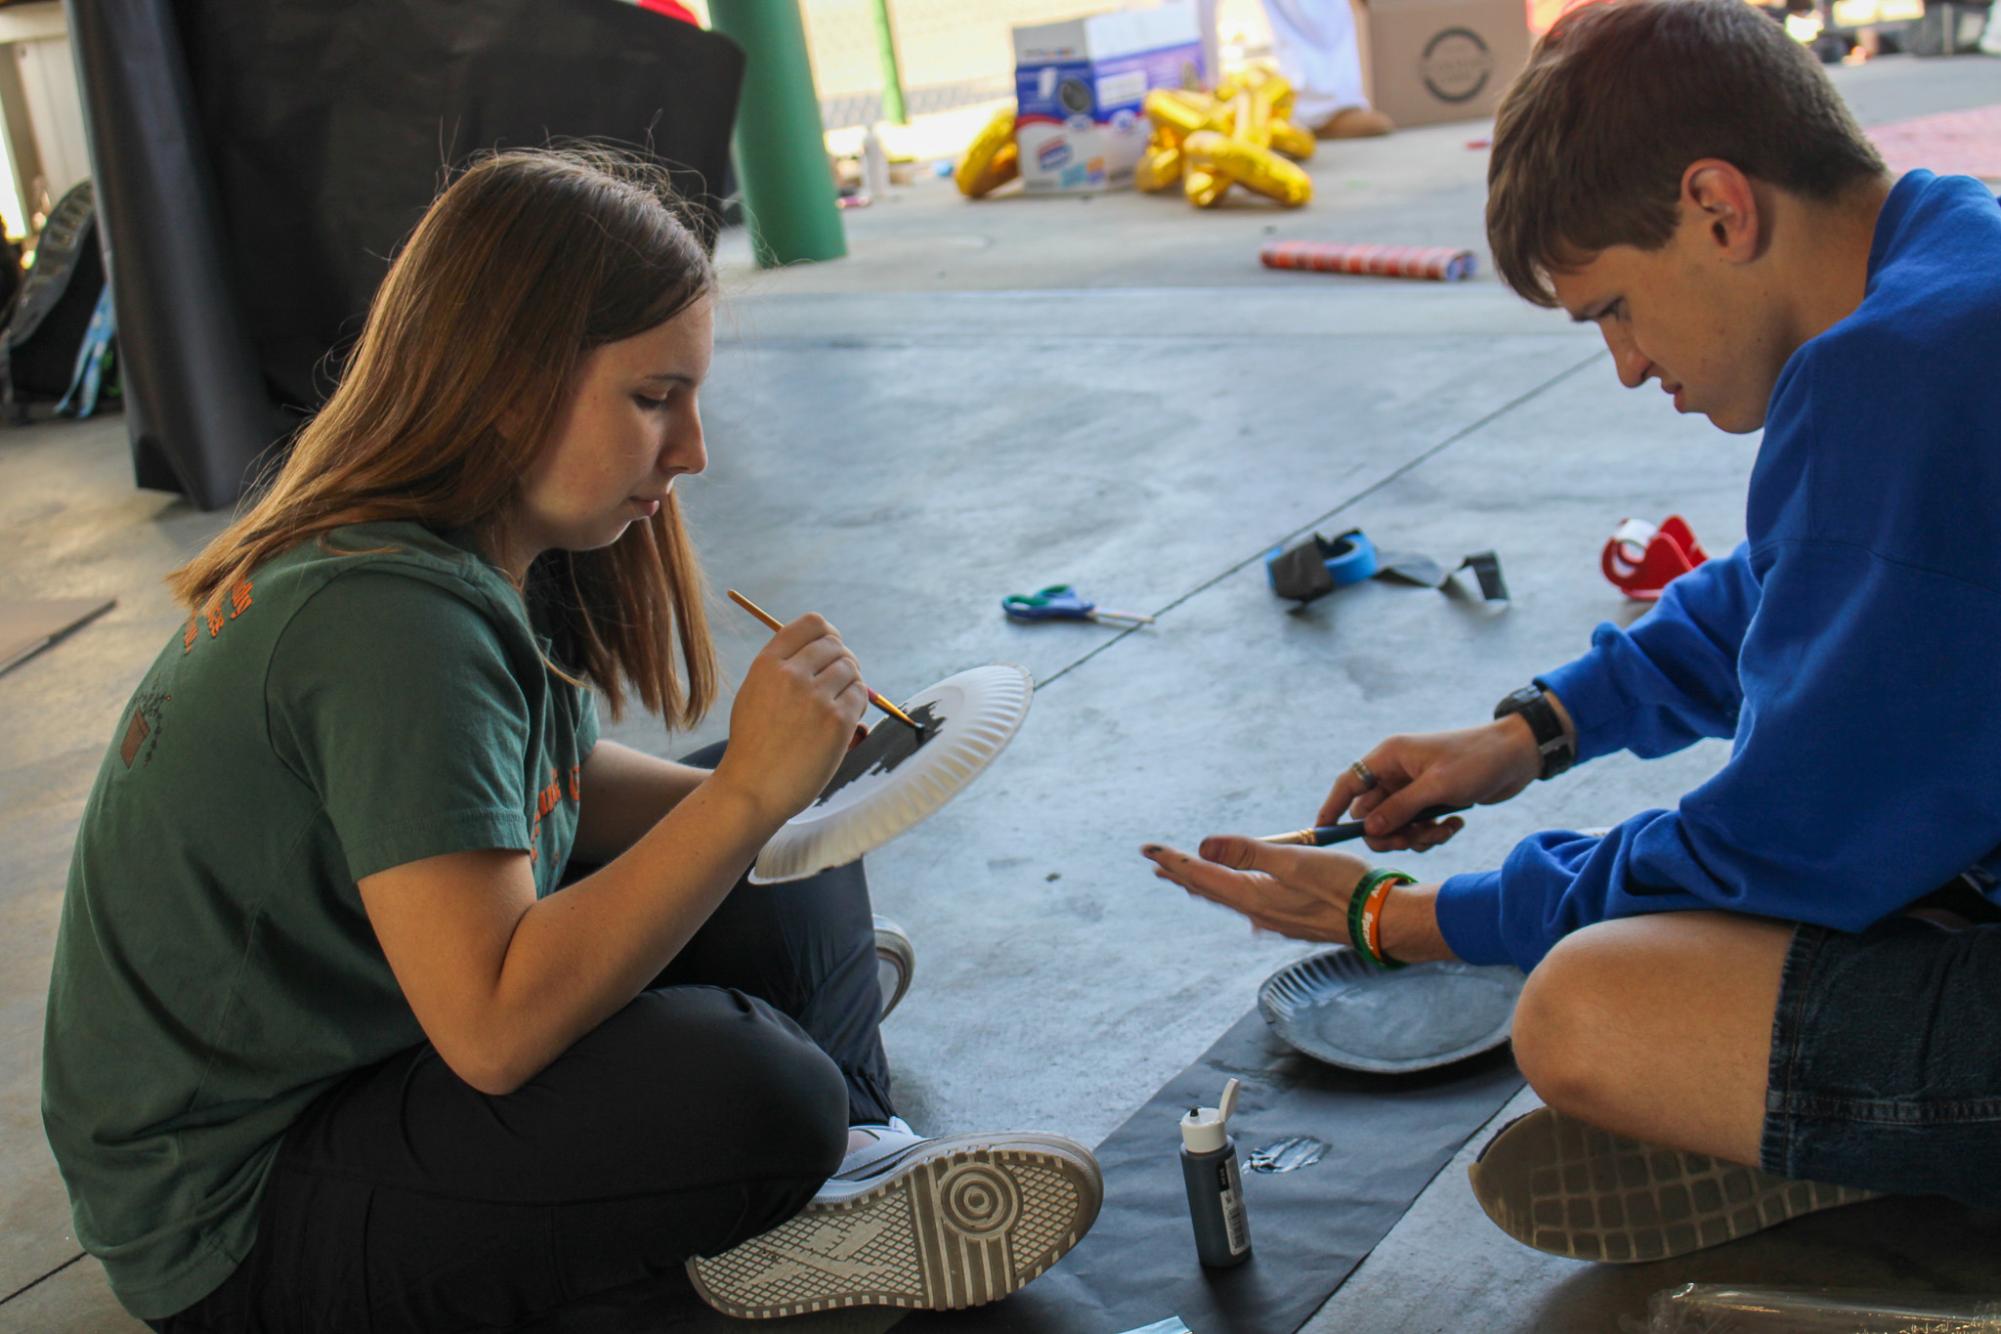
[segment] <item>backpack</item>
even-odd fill
[[[105,291],[105,275],[98,245],[93,186],[86,180],[69,189],[46,220],[36,251],[35,260],[9,306],[0,333],[0,403],[15,422],[26,420],[25,399],[62,399],[76,375],[81,351]]]

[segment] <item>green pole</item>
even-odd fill
[[[761,267],[838,258],[846,254],[845,238],[824,143],[824,133],[797,0],[723,0],[710,5],[711,27],[735,41],[746,53],[746,70],[733,138],[734,156],[757,258]]]
[[[896,124],[907,124],[908,120],[892,24],[887,0],[874,0],[872,7],[879,45],[879,54],[884,88],[882,96],[883,117]]]

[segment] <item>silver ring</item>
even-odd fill
[[[1349,766],[1350,771],[1361,783],[1364,791],[1372,790],[1378,786],[1379,780],[1363,760],[1358,759]]]

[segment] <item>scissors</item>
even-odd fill
[[[1155,618],[1144,614],[1101,609],[1081,595],[1071,584],[1059,584],[1045,587],[1032,594],[1007,596],[1000,601],[1004,612],[1010,619],[1022,621],[1065,620],[1089,620],[1109,623],[1152,624]]]

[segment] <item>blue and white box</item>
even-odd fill
[[[1193,0],[1174,0],[1151,9],[1107,13],[1069,21],[1014,28],[1017,101],[1016,139],[1025,189],[1033,193],[1089,192],[1129,186],[1151,133],[1142,105],[1148,90],[1202,82],[1202,52],[1198,17]]]

